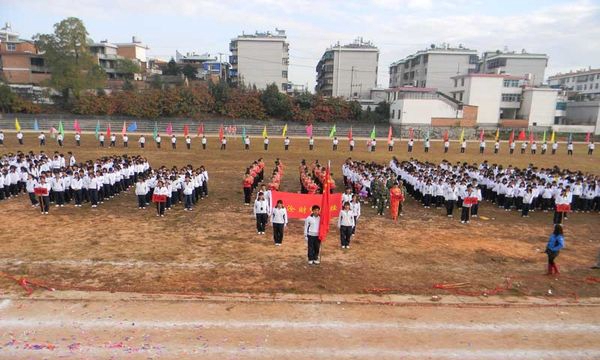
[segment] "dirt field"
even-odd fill
[[[551,290],[554,297],[600,296],[599,270],[590,270],[600,249],[600,214],[572,214],[565,224],[566,247],[557,260],[562,272],[558,277],[545,277],[545,243],[551,230],[552,214],[536,212],[524,220],[516,212],[506,213],[484,203],[480,211],[490,221],[476,220],[466,226],[445,217],[442,210],[423,209],[411,199],[399,224],[393,224],[388,217],[377,217],[373,209],[366,208],[351,250],[341,251],[335,226],[323,248],[323,263],[317,267],[307,267],[301,221],[293,221],[288,228],[282,248],[273,246],[271,230],[265,235],[256,235],[251,210],[243,205],[241,181],[244,168],[259,156],[265,159],[267,173],[272,169],[275,158],[280,158],[287,167],[281,188],[287,191],[299,191],[297,167],[301,159],[331,161],[337,185],[341,184],[341,164],[350,154],[354,159],[388,162],[392,155],[382,146],[374,153],[369,153],[361,140],[353,153],[349,153],[344,140],[338,152],[332,152],[330,140],[317,140],[315,151],[309,153],[306,139],[292,139],[291,151],[283,152],[282,139],[272,139],[269,152],[264,152],[259,139],[253,139],[252,151],[243,151],[239,136],[230,140],[227,151],[219,151],[216,138],[209,138],[209,150],[203,151],[195,138],[192,151],[186,151],[182,137],[175,152],[165,143],[160,151],[151,144],[143,151],[136,145],[137,136],[130,137],[131,148],[99,149],[92,135],[84,135],[82,148],[76,148],[70,133],[61,152],[73,151],[78,161],[116,153],[143,154],[153,167],[192,164],[206,166],[210,174],[209,195],[191,214],[180,205],[158,220],[153,210],[138,211],[132,191],[93,209],[68,207],[60,209],[51,208],[49,216],[40,216],[38,210],[31,208],[26,196],[0,203],[0,271],[37,279],[56,288],[161,293],[229,292],[356,293],[446,294],[447,290],[433,289],[434,284],[468,282],[463,290],[474,295],[485,293],[544,296]],[[490,147],[484,156],[479,155],[476,143],[470,143],[466,156],[458,153],[458,143],[452,143],[450,154],[443,155],[441,142],[433,142],[429,154],[423,154],[421,144],[417,144],[412,156],[422,160],[482,161],[523,166],[532,163],[539,167],[559,166],[600,174],[600,155],[586,156],[585,144],[577,145],[575,157],[567,157],[564,143],[558,156],[508,155],[508,146],[504,142],[500,155],[494,156]],[[26,134],[26,146],[18,147],[13,133],[7,133],[5,145],[0,152],[39,150],[33,134]],[[0,293],[21,292],[20,288],[9,279],[0,279]],[[406,142],[401,142],[392,153],[400,159],[407,159]],[[54,151],[58,147],[50,140],[45,152]]]

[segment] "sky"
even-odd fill
[[[105,39],[112,43],[129,42],[134,34],[149,47],[148,55],[167,60],[175,56],[175,51],[217,54],[222,52],[224,60],[229,54],[229,42],[239,34],[279,29],[285,29],[290,43],[290,57],[289,78],[294,84],[307,85],[312,90],[315,84],[316,66],[325,49],[339,41],[343,44],[350,43],[358,37],[373,42],[380,50],[378,86],[387,88],[389,64],[434,44],[448,43],[452,46],[462,45],[479,51],[505,49],[549,54],[549,59],[546,75],[589,67],[600,68],[600,0],[576,0],[566,1],[544,0],[342,0],[170,0],[166,1],[146,0],[0,0],[0,23],[10,22],[14,30],[20,32],[22,38],[31,38],[35,33],[52,33],[54,24],[67,17],[74,16],[82,19],[92,39],[99,41]]]

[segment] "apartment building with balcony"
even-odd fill
[[[584,69],[573,71],[566,73],[560,73],[553,75],[548,78],[548,85],[555,88],[559,88],[571,92],[575,93],[576,97],[581,100],[600,100],[600,68],[592,69],[590,66],[588,69]]]
[[[477,124],[484,126],[522,127],[535,126],[551,126],[554,122],[557,115],[558,90],[545,87],[532,86],[528,79],[523,76],[516,76],[505,74],[483,74],[477,73],[452,77],[454,89],[451,93],[452,98],[465,104],[478,107],[478,115]]]
[[[290,82],[288,78],[289,58],[289,45],[285,31],[277,28],[274,33],[268,32],[257,32],[254,34],[243,34],[231,40],[230,45],[231,54],[229,61],[231,68],[229,72],[230,78],[233,83],[243,84],[246,86],[256,86],[257,89],[264,89],[269,85],[275,83],[281,92],[286,92],[290,86]]]
[[[18,32],[14,31],[9,23],[6,23],[4,27],[0,30],[0,78],[10,84],[21,84],[38,85],[51,77],[45,64],[43,56],[32,41],[21,39]]]
[[[433,45],[427,49],[421,50],[391,64],[389,68],[390,77],[389,84],[389,88],[412,86],[422,88],[435,88],[442,93],[449,94],[453,87],[451,77],[458,75],[468,74],[476,71],[479,58],[476,50],[469,49],[465,48],[461,45],[457,47],[452,47],[447,44],[443,44],[439,46]]]
[[[315,91],[325,96],[342,97],[349,99],[369,99],[371,90],[377,88],[377,83],[379,52],[378,48],[371,43],[358,37],[353,43],[345,45],[336,44],[325,51],[316,68],[317,75]]]
[[[487,74],[509,74],[513,76],[526,77],[531,86],[539,86],[544,82],[545,70],[547,66],[549,57],[545,54],[528,53],[524,48],[520,53],[513,51],[490,51],[484,52],[479,62],[477,72]]]

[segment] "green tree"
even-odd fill
[[[44,53],[45,61],[51,73],[50,85],[61,92],[68,98],[72,95],[78,97],[82,90],[102,87],[106,79],[106,75],[90,52],[86,41],[88,33],[82,21],[78,18],[70,17],[54,25],[54,34],[38,34],[33,37],[37,47]]]
[[[190,64],[185,64],[181,70],[181,73],[186,76],[189,80],[193,80],[197,79],[197,68]]]
[[[292,108],[290,100],[288,96],[280,92],[278,86],[274,83],[267,86],[267,88],[262,92],[261,96],[261,100],[266,111],[267,115],[274,117],[281,118],[287,118],[291,117],[292,112]]]
[[[119,59],[116,63],[116,70],[118,74],[122,74],[126,79],[132,79],[134,78],[134,74],[142,72],[141,71],[140,66],[136,63],[129,59]]]
[[[177,64],[173,58],[171,58],[171,59],[167,64],[166,68],[163,70],[163,74],[166,75],[179,75],[181,71],[180,70]]]
[[[133,84],[130,79],[125,79],[122,89],[124,90],[122,91],[133,91],[135,90],[135,86]]]
[[[226,112],[225,106],[229,99],[230,89],[228,85],[225,81],[221,79],[218,83],[209,82],[209,90],[208,88],[210,94],[213,98],[215,103],[215,111],[220,114],[225,114]]]
[[[311,108],[313,106],[315,99],[314,95],[310,93],[307,91],[304,92],[299,94],[294,97],[295,104],[296,104],[303,110],[307,110]]]
[[[158,90],[162,89],[164,84],[160,75],[155,75],[151,77],[150,86],[153,89],[158,89]]]
[[[0,84],[0,111],[3,112],[11,112],[15,101],[16,95],[11,91],[9,86],[2,84]]]

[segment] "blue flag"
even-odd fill
[[[39,125],[37,119],[34,119],[34,125],[33,129],[36,131],[39,131]]]
[[[130,132],[135,132],[137,129],[137,124],[138,123],[134,122],[132,123],[127,127],[127,131]]]

